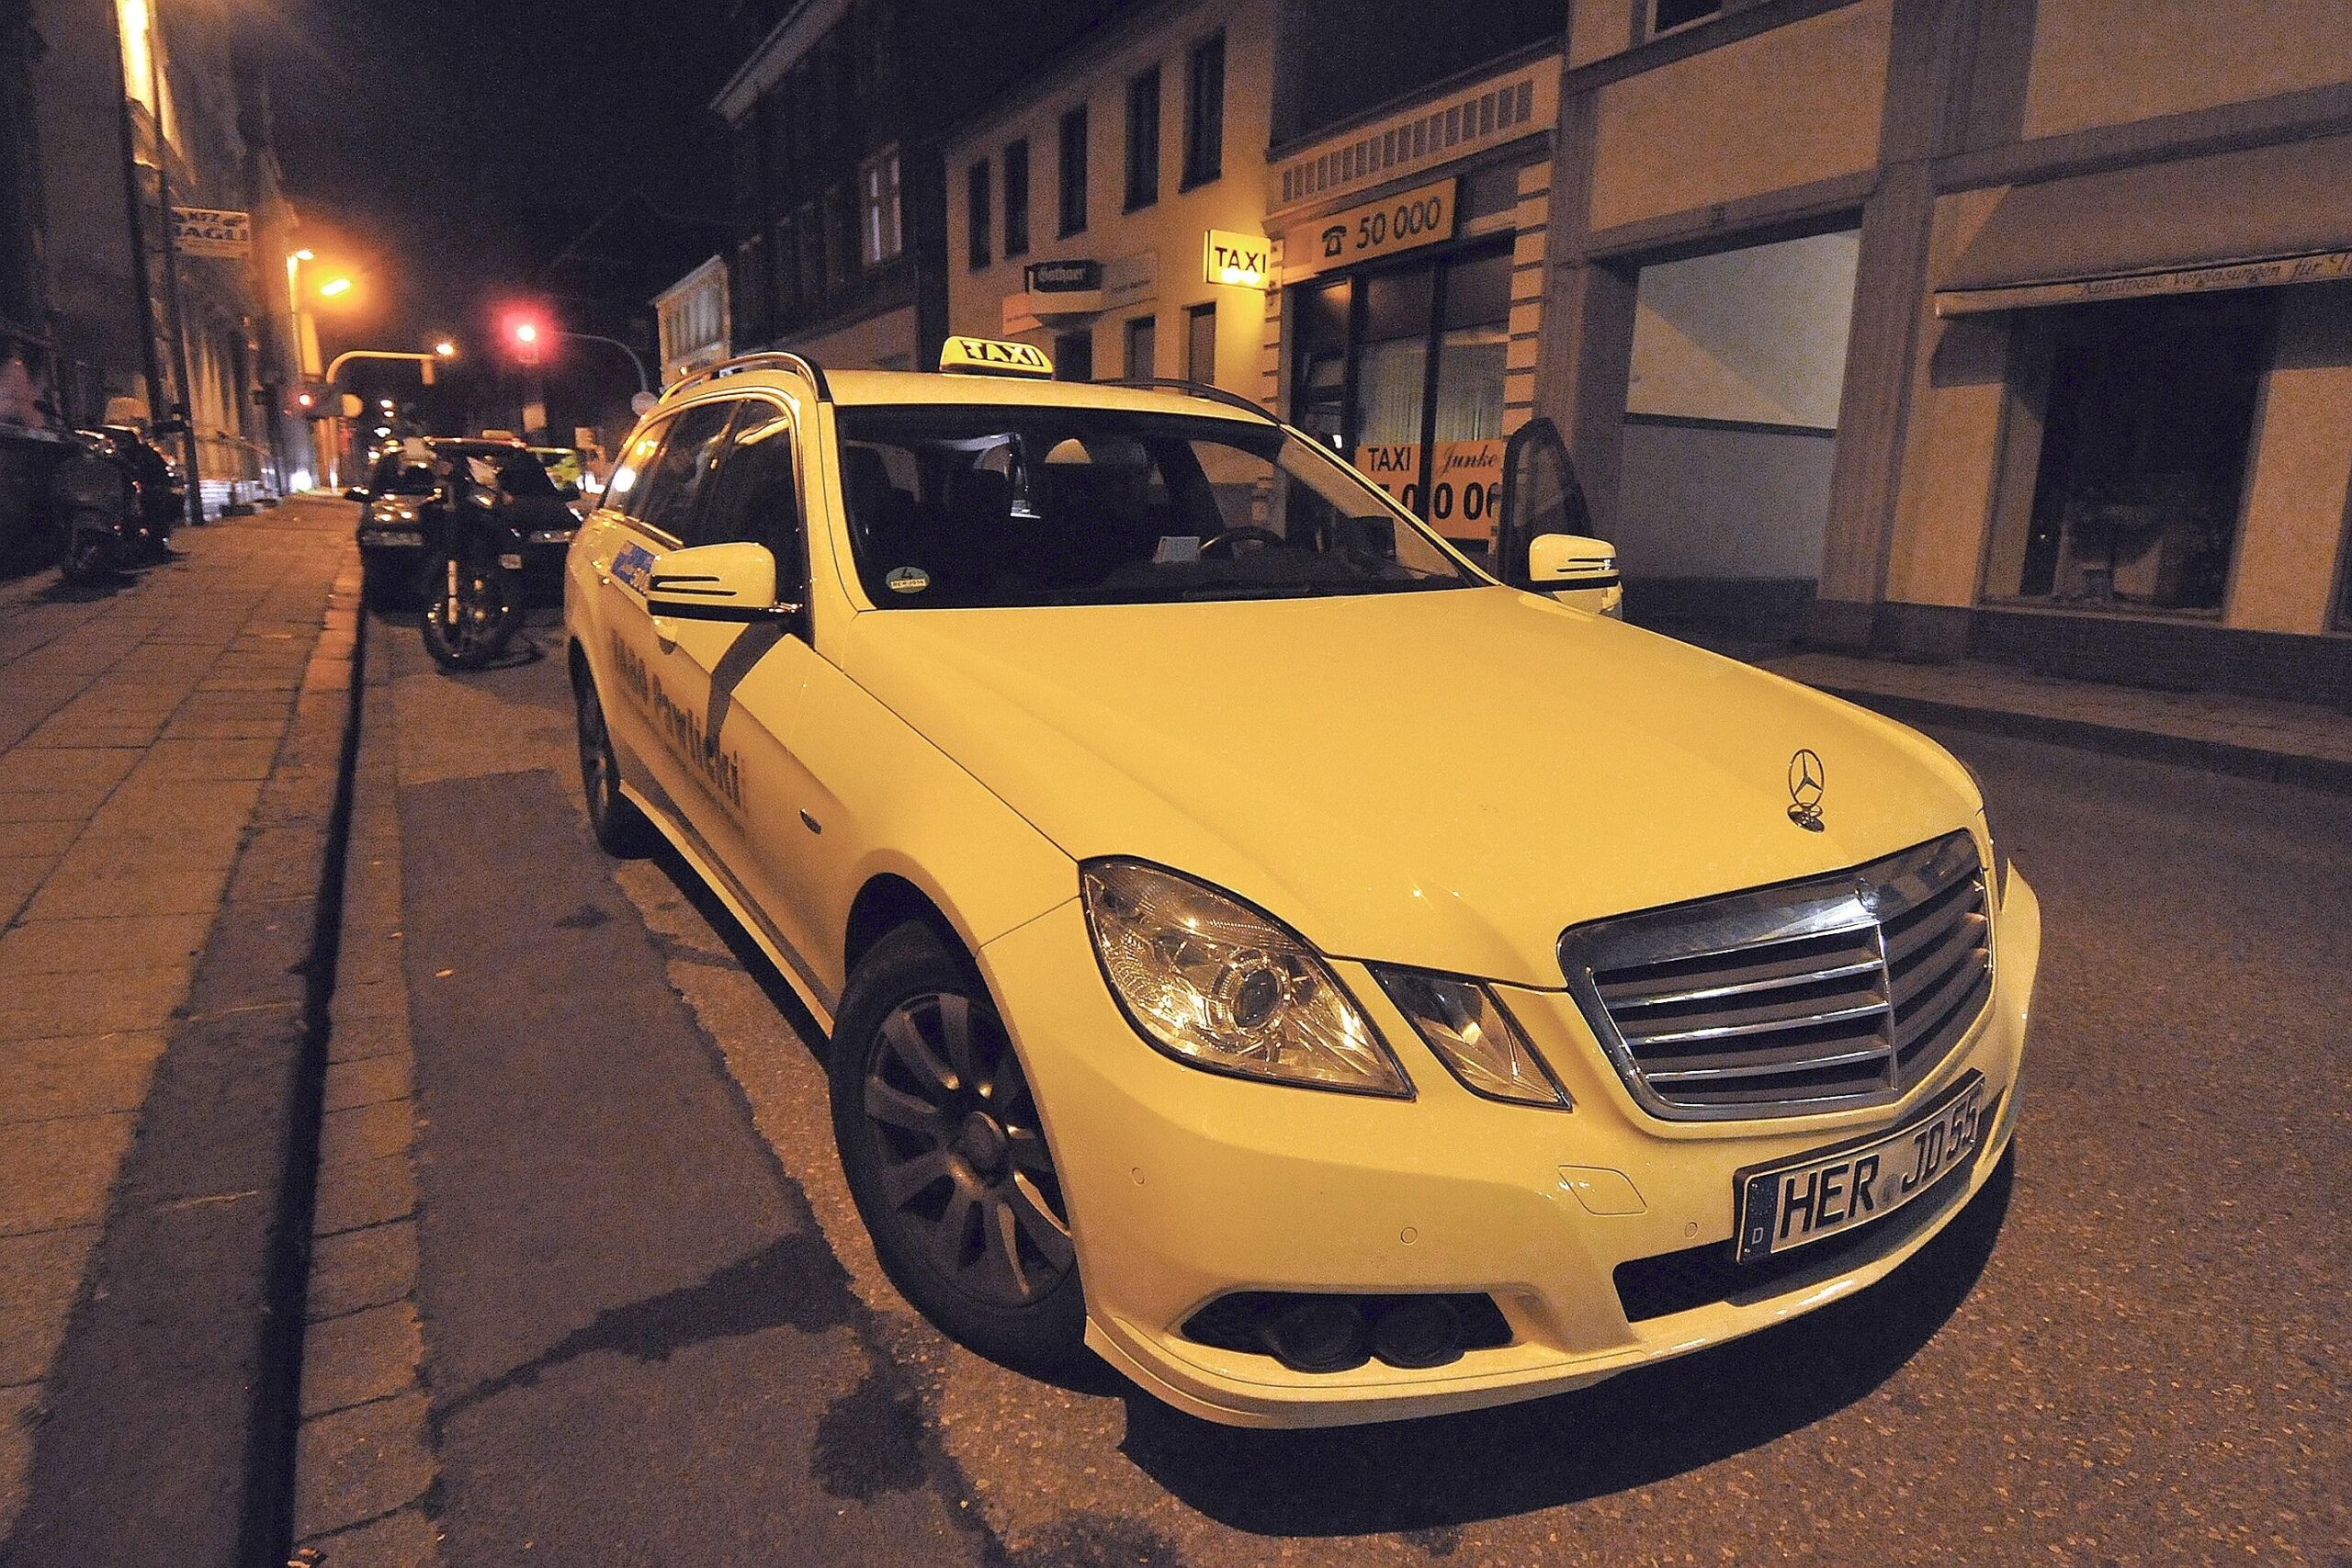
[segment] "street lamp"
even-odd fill
[[[318,291],[322,298],[334,298],[349,292],[354,286],[352,278],[347,276],[339,276],[322,284]]]

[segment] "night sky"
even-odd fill
[[[749,47],[722,0],[661,6],[580,0],[556,5],[518,0],[277,0],[266,35],[278,151],[303,243],[356,270],[361,288],[352,310],[319,313],[323,349],[421,346],[435,333],[458,336],[477,376],[488,367],[495,314],[506,303],[532,302],[562,325],[625,336],[628,312],[645,316],[647,296],[713,252],[727,200],[724,126],[707,105]],[[634,381],[616,354],[567,344],[550,370],[557,401],[607,400],[601,384]],[[635,188],[645,193],[592,235],[579,236]]]

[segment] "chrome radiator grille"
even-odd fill
[[[1657,1115],[1676,1119],[1759,1118],[1849,1108],[1894,1100],[1939,1063],[1982,1013],[1992,991],[1990,932],[1984,877],[1971,836],[1961,831],[1845,873],[1580,926],[1563,934],[1559,953],[1571,991],[1638,1102]]]

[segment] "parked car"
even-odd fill
[[[498,497],[503,516],[520,539],[524,586],[552,595],[560,582],[563,555],[579,524],[547,473],[521,441],[429,437],[413,439],[379,458],[367,482],[344,492],[362,504],[356,533],[370,602],[410,601],[423,592],[427,570],[447,555],[452,494],[467,489],[485,490]]]
[[[1816,692],[1610,617],[1608,544],[1537,526],[1577,518],[1568,479],[1505,475],[1508,582],[1486,573],[1309,436],[1224,393],[1057,382],[1034,345],[951,339],[950,365],[1007,375],[827,372],[792,355],[752,355],[675,383],[637,429],[567,561],[565,615],[583,784],[597,840],[629,853],[659,833],[740,919],[823,1027],[839,1156],[882,1264],[904,1296],[964,1343],[1018,1366],[1057,1363],[1085,1343],[1155,1397],[1212,1420],[1271,1427],[1370,1421],[1548,1394],[1751,1333],[1887,1280],[1994,1179],[2013,1131],[2041,922],[2034,891],[2000,852],[1970,773],[1925,736]]]

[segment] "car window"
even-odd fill
[[[690,543],[754,542],[767,545],[776,557],[779,593],[805,582],[802,524],[797,495],[791,423],[780,409],[763,400],[749,400],[729,434],[725,452]]]
[[[666,416],[650,422],[625,446],[607,482],[604,505],[632,516],[639,515],[637,488],[658,453],[672,420]]]
[[[731,400],[694,405],[681,412],[671,424],[652,465],[637,482],[629,513],[650,527],[684,540],[690,537],[695,504],[722,450],[729,424],[740,400]]]
[[[431,493],[435,487],[434,475],[428,467],[409,463],[402,455],[389,454],[378,463],[368,487],[372,493],[381,495],[423,495]]]
[[[1364,481],[1313,445],[1270,424],[1215,417],[1098,409],[903,405],[840,410],[841,474],[859,576],[875,604],[891,609],[1327,596],[1471,586],[1480,582],[1424,532],[1403,519]]]

